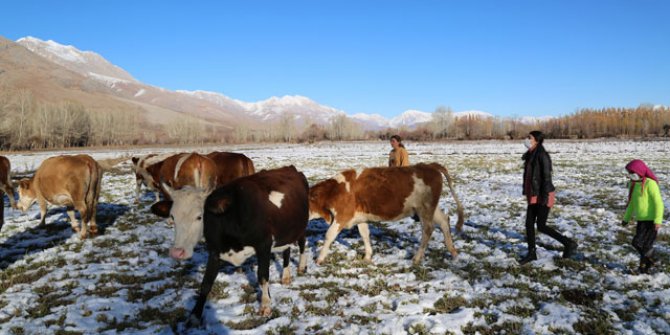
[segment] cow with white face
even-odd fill
[[[203,236],[203,216],[205,199],[211,193],[211,189],[202,189],[190,186],[186,186],[180,189],[176,190],[165,184],[161,186],[172,200],[166,200],[155,203],[151,208],[152,213],[161,217],[166,217],[175,228],[175,236],[173,245],[170,249],[169,255],[173,258],[179,260],[188,259],[192,257],[195,245],[200,241]]]
[[[307,260],[305,253],[305,234],[308,218],[308,184],[305,176],[292,166],[271,170],[264,170],[252,175],[238,178],[212,192],[188,188],[177,191],[169,190],[174,203],[162,202],[153,206],[151,211],[160,216],[169,217],[175,224],[175,243],[169,254],[176,259],[186,259],[192,256],[193,248],[203,234],[205,238],[208,252],[208,261],[197,302],[192,312],[192,322],[199,322],[208,295],[219,270],[219,264],[221,260],[228,262],[236,266],[242,265],[249,257],[256,255],[258,262],[258,281],[262,292],[260,314],[264,316],[270,316],[269,273],[271,252],[282,252],[284,269],[282,273],[282,284],[290,283],[290,272],[288,268],[290,257],[290,245],[297,242],[300,252],[298,272],[304,271]]]

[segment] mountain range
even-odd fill
[[[93,110],[112,110],[120,108],[135,110],[150,124],[164,124],[178,120],[214,123],[229,129],[244,125],[250,127],[272,124],[290,114],[298,124],[326,124],[336,116],[344,115],[368,130],[405,127],[411,128],[430,121],[433,114],[416,110],[408,110],[390,120],[378,114],[362,114],[347,115],[345,111],[320,104],[306,97],[297,95],[293,96],[272,97],[258,102],[244,102],[216,92],[179,90],[173,91],[140,82],[124,69],[111,63],[95,52],[80,50],[73,46],[66,46],[50,40],[46,41],[31,37],[22,38],[14,42],[0,37],[0,83],[15,88],[27,88],[45,101],[74,100]],[[456,118],[468,115],[482,117],[494,117],[490,114],[478,110],[453,113]]]

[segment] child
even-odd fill
[[[639,273],[648,273],[654,262],[652,257],[653,249],[653,245],[662,222],[664,210],[664,204],[662,200],[657,178],[642,160],[635,159],[628,163],[625,168],[629,174],[630,182],[628,201],[626,211],[622,223],[625,227],[633,217],[637,222],[636,234],[631,243],[640,254],[640,258]]]

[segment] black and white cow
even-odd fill
[[[191,204],[198,204],[205,191],[188,187],[175,191],[171,194],[174,200],[184,205],[179,208],[156,205],[151,209],[156,215],[169,216],[175,225],[175,246],[169,251],[172,258],[185,259],[192,256],[193,248],[204,232],[208,253],[208,261],[197,302],[191,314],[191,322],[199,323],[207,297],[217,276],[221,259],[239,267],[249,257],[256,255],[258,260],[258,280],[262,291],[261,306],[258,314],[269,316],[271,312],[269,290],[269,277],[270,257],[272,252],[283,252],[283,262],[282,284],[290,283],[289,261],[291,244],[297,242],[300,250],[298,273],[302,273],[306,267],[305,242],[305,232],[308,220],[308,184],[304,175],[292,166],[271,170],[264,170],[255,174],[239,178],[222,187],[215,190],[206,197],[204,208],[199,210],[185,205],[184,197],[193,199]],[[186,220],[192,228],[194,222],[202,222],[194,229],[180,230],[181,220]]]

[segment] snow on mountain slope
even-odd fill
[[[393,118],[388,122],[391,127],[408,127],[415,126],[420,123],[430,122],[432,118],[432,113],[429,113],[416,110],[407,110],[400,115]]]
[[[52,40],[44,41],[34,37],[29,36],[15,41],[33,52],[55,63],[86,76],[97,75],[106,78],[117,78],[121,80],[132,82],[137,82],[130,74],[121,68],[114,65],[98,54],[90,51],[82,51],[70,45],[62,45]]]

